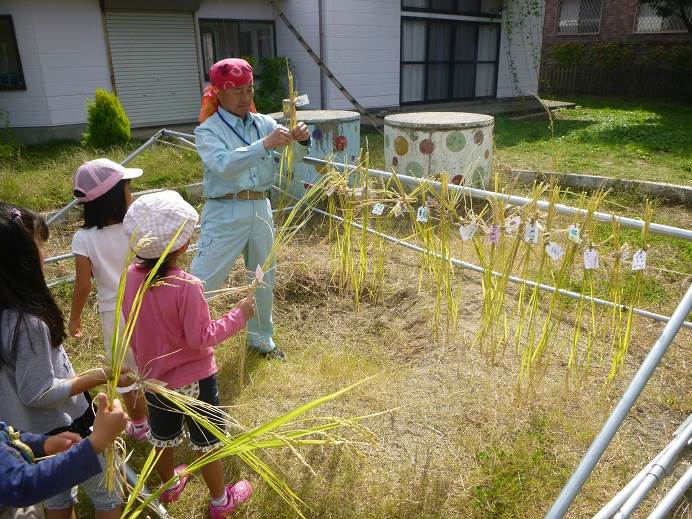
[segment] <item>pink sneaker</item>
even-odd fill
[[[178,500],[186,485],[191,476],[190,474],[184,476],[179,479],[177,484],[162,493],[159,499],[162,503],[171,503]],[[173,470],[176,475],[184,470],[188,465],[180,465]]]
[[[140,422],[137,423],[138,426],[136,428],[134,421],[128,421],[125,430],[126,434],[132,438],[138,441],[143,441],[147,439],[147,435],[150,429],[147,418],[143,418]]]
[[[228,503],[224,506],[215,506],[210,503],[209,514],[210,519],[223,519],[235,511],[235,509],[252,495],[253,490],[251,484],[247,480],[242,480],[234,484],[230,483],[226,486],[226,494],[228,497]]]

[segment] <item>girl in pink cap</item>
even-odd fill
[[[132,201],[129,185],[130,179],[141,176],[143,170],[135,168],[126,168],[108,159],[101,158],[83,163],[74,174],[74,194],[82,203],[84,219],[83,227],[75,233],[72,242],[72,252],[75,256],[76,274],[68,330],[73,337],[81,337],[81,316],[91,290],[92,278],[96,281],[98,306],[106,355],[110,357],[112,339],[114,334],[116,301],[120,278],[129,250],[129,241],[123,231],[122,221]],[[144,399],[129,388],[122,388],[123,396],[131,420],[126,427],[127,434],[140,441],[145,439],[149,429]],[[128,348],[125,365],[134,372],[136,364]]]

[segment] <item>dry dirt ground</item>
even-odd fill
[[[568,386],[565,382],[565,350],[573,326],[567,322],[551,349],[544,372],[531,393],[517,393],[519,358],[511,347],[493,363],[472,343],[483,301],[479,275],[457,271],[456,282],[463,292],[458,329],[445,341],[436,340],[431,332],[432,294],[418,291],[418,255],[389,244],[383,303],[366,302],[356,311],[351,297],[333,286],[325,231],[315,226],[300,234],[280,255],[274,316],[277,343],[288,353],[288,363],[271,362],[248,355],[242,388],[238,378],[239,336],[217,347],[221,400],[241,423],[251,426],[373,374],[375,378],[312,414],[323,416],[353,417],[392,410],[362,423],[373,436],[360,431],[343,432],[355,442],[353,448],[315,448],[302,451],[303,461],[288,451],[273,451],[265,456],[305,502],[306,516],[325,518],[434,518],[539,518],[545,513],[663,327],[643,319],[635,319],[633,339],[624,370],[608,388],[603,384],[608,365],[595,363],[591,372]],[[586,518],[591,516],[670,440],[672,433],[692,410],[689,382],[691,332],[680,333],[569,513],[569,517]],[[255,484],[255,495],[237,516],[251,518],[295,517],[291,510],[245,467],[229,460],[229,477],[249,477]],[[95,366],[102,349],[93,297],[84,322],[85,338],[68,340],[67,349],[78,370]],[[194,477],[180,501],[170,508],[174,518],[205,518],[208,497],[201,477]],[[68,250],[70,228],[51,239],[48,253]],[[671,483],[670,479],[651,496],[637,517],[643,517]],[[214,300],[211,313],[218,316],[234,305],[231,298]],[[71,285],[54,289],[67,315]],[[71,261],[49,268],[48,277],[70,274]],[[134,444],[133,465],[137,468],[148,448]],[[688,504],[683,503],[676,517],[690,517]],[[514,301],[512,287],[507,300]]]

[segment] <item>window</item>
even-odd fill
[[[659,16],[653,6],[649,4],[644,4],[638,3],[637,8],[637,13],[634,31],[638,33],[682,32],[687,32],[685,25],[679,15],[675,15],[664,17]],[[687,16],[692,19],[692,6],[687,8]]]
[[[402,0],[402,10],[407,11],[435,12],[442,13],[495,17],[500,16],[502,0]]]
[[[410,103],[435,102],[482,97],[493,97],[496,93],[500,24],[449,20],[427,20],[405,17],[402,21],[402,48],[400,100],[402,104]]]
[[[11,15],[0,15],[0,90],[25,90],[26,88],[13,24]]]
[[[593,34],[598,33],[600,29],[601,9],[601,0],[560,0],[557,32],[561,34]]]
[[[262,58],[275,56],[274,21],[249,21],[227,20],[199,19],[202,54],[205,74],[205,79],[208,80],[208,71],[212,64],[224,58],[251,56],[255,57],[258,63]]]

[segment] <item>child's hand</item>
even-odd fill
[[[110,410],[108,410],[108,397],[103,393],[99,393],[96,398],[98,407],[94,422],[93,431],[88,438],[97,454],[103,452],[125,428],[128,418],[121,405],[118,399],[113,400],[112,405]]]
[[[251,295],[243,299],[239,302],[237,306],[242,312],[246,321],[250,319],[254,316],[255,312],[255,301],[254,296]]]
[[[49,436],[44,443],[44,451],[46,455],[53,455],[68,450],[72,445],[80,442],[81,438],[78,434],[71,432],[64,432],[53,436]]]
[[[136,379],[133,372],[129,368],[123,367],[120,374],[117,385],[119,387],[126,387],[132,385]]]
[[[78,338],[82,336],[81,327],[81,320],[79,317],[73,318],[71,316],[68,326],[68,330],[71,336]]]

